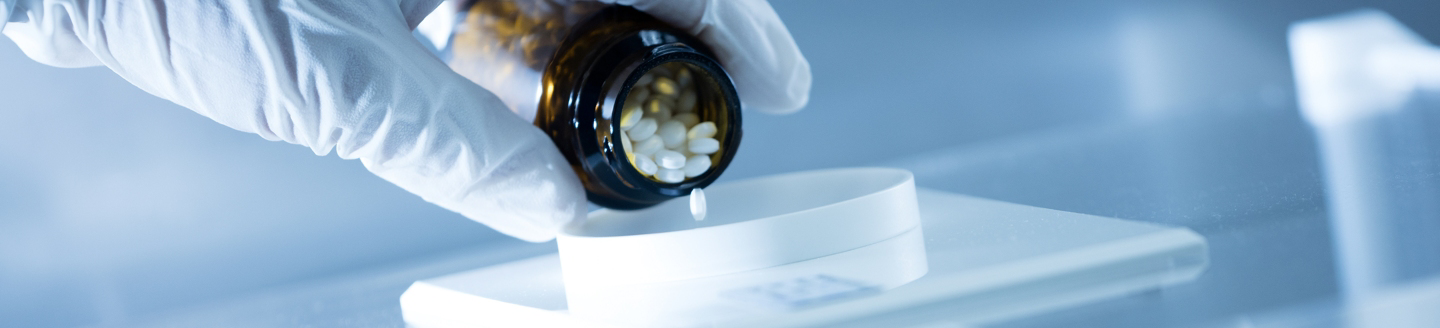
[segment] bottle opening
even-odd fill
[[[646,179],[663,184],[681,184],[706,178],[713,171],[717,172],[724,167],[717,164],[727,159],[727,151],[733,151],[731,140],[732,110],[739,107],[730,103],[715,76],[703,66],[681,60],[673,60],[631,73],[628,87],[622,89],[621,95],[602,117],[599,123],[609,129],[595,129],[601,140],[607,140],[608,146],[623,158],[620,168],[633,171]]]

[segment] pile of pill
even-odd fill
[[[665,183],[678,183],[690,177],[696,177],[708,171],[712,164],[712,155],[720,150],[720,144],[715,138],[717,127],[713,121],[702,122],[697,110],[697,98],[694,74],[682,64],[671,63],[653,68],[647,72],[635,83],[626,99],[620,115],[621,141],[630,161],[640,173]]]

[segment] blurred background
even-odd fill
[[[856,1],[782,0],[772,2],[813,66],[814,86],[808,109],[789,116],[747,115],[745,144],[723,180],[828,167],[883,165],[911,169],[921,186],[1061,210],[1190,227],[1210,240],[1212,267],[1194,283],[1006,322],[998,326],[1248,326],[1345,323],[1354,314],[1409,307],[1440,308],[1440,249],[1425,240],[1439,240],[1440,196],[1439,98],[1422,91],[1395,114],[1367,124],[1358,147],[1376,151],[1361,177],[1341,178],[1322,150],[1334,147],[1300,115],[1286,31],[1292,22],[1368,7],[1385,11],[1423,37],[1440,41],[1440,1],[1257,1],[1225,0],[1130,1]],[[401,326],[397,297],[412,280],[554,250],[552,244],[526,244],[432,205],[368,173],[359,162],[316,156],[308,149],[238,132],[135,88],[105,68],[61,69],[34,63],[9,42],[0,42],[0,271],[0,327],[125,326]],[[1369,181],[1395,203],[1385,215],[1408,218],[1372,224],[1403,244],[1340,252],[1342,213],[1336,213],[1336,179]],[[1397,266],[1379,278],[1388,289],[1370,303],[1349,302],[1356,264]]]

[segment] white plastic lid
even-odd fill
[[[921,225],[912,174],[905,170],[884,168],[846,168],[782,174],[714,186],[706,189],[709,214],[704,221],[696,221],[690,216],[687,199],[673,200],[651,208],[635,211],[602,210],[592,213],[587,221],[568,226],[558,237],[559,254],[567,289],[677,281],[772,267],[844,252],[895,237]]]

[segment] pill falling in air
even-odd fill
[[[697,222],[705,219],[707,212],[707,208],[706,199],[703,190],[700,188],[693,188],[689,196],[690,204],[690,210],[692,215]]]

